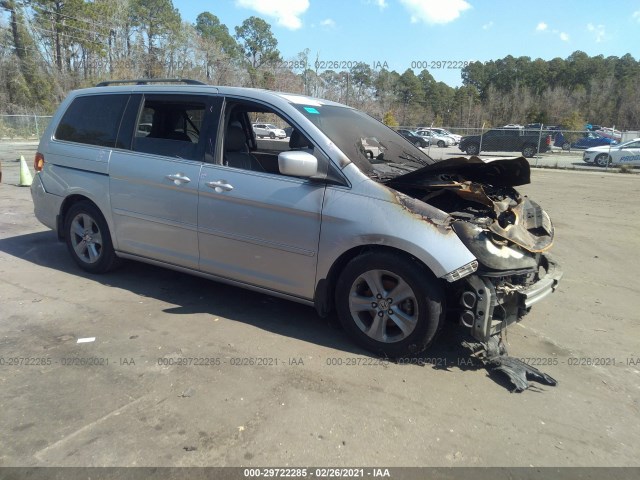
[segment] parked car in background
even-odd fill
[[[617,145],[610,145],[594,147],[587,149],[583,154],[583,161],[587,163],[592,163],[601,167],[605,167],[612,164],[623,165],[640,165],[640,137]]]
[[[556,147],[562,148],[564,150],[570,150],[571,145],[570,142],[564,135],[561,131],[557,131],[559,132],[555,132],[555,135],[552,135],[553,139],[553,145]]]
[[[483,151],[491,152],[502,151],[509,152],[514,151],[521,152],[523,156],[529,158],[535,156],[539,147],[540,152],[545,152],[549,150],[551,143],[551,136],[549,135],[540,138],[540,134],[530,130],[510,128],[491,129],[482,135],[463,136],[458,148],[470,155],[476,155]]]
[[[520,129],[525,128],[521,125],[517,124],[507,124],[500,128],[507,128]]]
[[[138,136],[147,136],[151,133],[151,129],[152,125],[151,123],[140,123],[138,126],[136,134]]]
[[[601,146],[605,146],[617,144],[615,140],[608,138],[602,136],[592,132],[586,132],[584,136],[571,145],[571,148],[580,149],[587,149],[592,147]]]
[[[551,144],[555,147],[561,148],[564,150],[570,150],[571,144],[570,140],[565,138],[565,137],[561,130],[567,130],[562,127],[554,125],[546,125],[542,123],[529,123],[523,127],[523,129],[527,135],[536,135],[546,141],[547,137],[551,137]]]
[[[434,134],[442,136],[449,137],[454,141],[454,145],[457,145],[460,141],[462,137],[461,135],[454,134],[445,129],[437,127],[425,127],[418,130],[425,130],[432,131]]]
[[[259,138],[268,137],[272,139],[279,138],[286,138],[287,136],[286,132],[272,124],[264,123],[256,123],[252,125],[255,135]]]
[[[622,132],[619,131],[612,128],[608,128],[602,127],[594,132],[603,137],[612,139],[618,141],[616,142],[620,142],[622,138]]]
[[[429,138],[417,135],[413,131],[405,129],[398,129],[397,132],[418,148],[424,148],[430,145]]]
[[[454,145],[454,140],[450,137],[437,134],[433,131],[423,128],[414,132],[418,135],[423,137],[428,138],[431,145],[436,145],[440,148]]]

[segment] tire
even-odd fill
[[[596,165],[600,167],[606,167],[610,164],[611,160],[609,155],[605,153],[604,153],[597,155],[594,160],[595,165]]]
[[[84,270],[91,273],[104,273],[116,267],[119,261],[114,251],[108,226],[103,216],[97,207],[88,201],[81,201],[71,206],[65,217],[64,226],[64,234],[68,250],[75,262]]]
[[[441,140],[440,139],[437,143],[437,146],[441,148],[445,147],[445,142]]]
[[[421,148],[421,142],[419,141],[415,141],[414,144],[415,147],[420,148]]]
[[[568,142],[566,142],[562,144],[562,150],[563,150],[567,151],[570,150],[570,143]]]
[[[467,145],[465,150],[468,155],[477,155],[479,152],[479,145],[474,143],[470,143],[472,144]]]
[[[537,151],[536,147],[530,144],[528,144],[523,146],[522,155],[526,158],[530,158],[534,157],[537,152]]]
[[[350,261],[343,270],[336,285],[335,300],[336,308],[341,324],[354,341],[362,347],[376,354],[390,358],[401,357],[421,352],[428,347],[436,336],[444,322],[444,296],[442,288],[433,274],[416,261],[398,255],[385,252],[371,252],[357,257]],[[402,295],[401,297],[394,299],[393,295]]]
[[[275,134],[274,132],[270,132],[269,137],[271,139],[275,139]]]

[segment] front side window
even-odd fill
[[[297,150],[304,150],[314,155],[314,148],[310,140],[292,125],[284,117],[267,106],[242,100],[230,99],[226,105],[225,122],[223,133],[222,164],[229,167],[275,174],[280,174],[278,156],[282,151]]]
[[[64,114],[54,134],[55,139],[79,143],[113,148],[118,147],[117,142],[118,131],[122,115],[130,95],[111,94],[109,95],[92,95],[76,97]]]

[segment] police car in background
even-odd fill
[[[583,154],[583,162],[590,163],[602,167],[613,164],[622,165],[640,165],[640,137],[617,145],[610,145],[593,147],[586,150]]]

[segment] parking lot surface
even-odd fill
[[[455,324],[445,330],[432,349],[405,363],[388,363],[354,347],[333,319],[322,319],[309,307],[132,261],[110,275],[92,276],[79,270],[55,235],[35,220],[29,190],[11,185],[14,166],[0,187],[0,431],[0,466],[356,466],[638,466],[640,395],[640,288],[636,280],[640,265],[640,178],[636,175],[534,170],[531,185],[520,188],[547,209],[557,229],[553,252],[566,272],[558,292],[535,306],[522,323],[507,330],[509,353],[530,363],[558,380],[556,388],[539,385],[520,394],[511,393],[509,383],[470,361]]]

